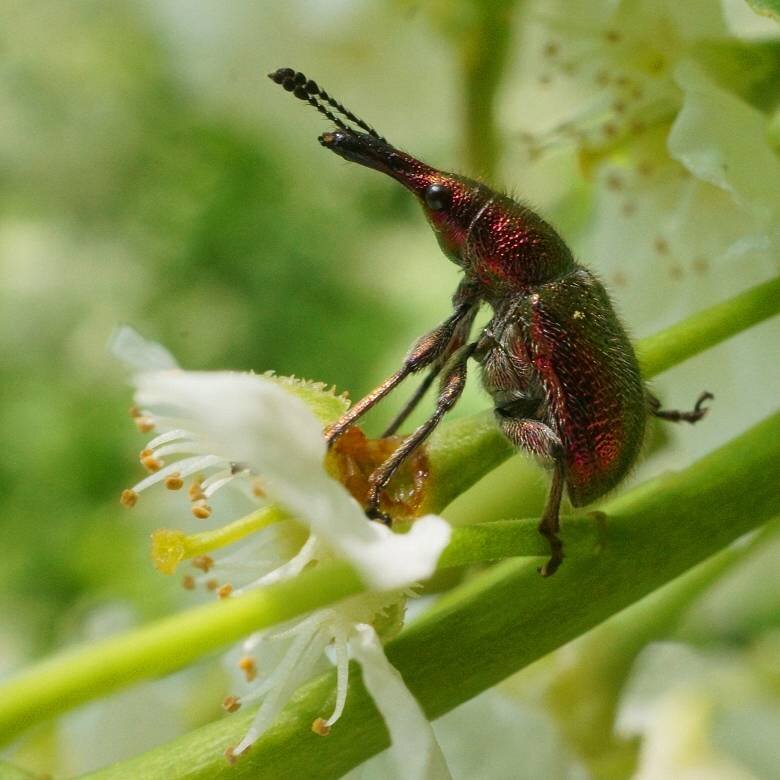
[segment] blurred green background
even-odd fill
[[[134,454],[144,444],[126,416],[130,391],[106,347],[113,328],[125,322],[168,347],[186,368],[264,370],[322,380],[360,397],[395,367],[411,340],[445,317],[457,280],[412,200],[393,183],[323,152],[315,138],[326,127],[318,116],[281,92],[264,74],[283,65],[302,69],[399,146],[439,167],[485,177],[530,200],[556,223],[580,255],[610,283],[632,332],[644,336],[777,271],[777,260],[763,243],[737,256],[727,248],[740,238],[741,223],[706,264],[697,253],[669,261],[654,228],[665,217],[647,194],[645,223],[610,223],[602,207],[613,163],[627,169],[643,159],[631,139],[603,148],[553,142],[541,156],[526,135],[544,129],[579,88],[571,81],[557,96],[544,89],[557,70],[544,64],[545,47],[565,45],[572,29],[542,20],[554,5],[494,0],[475,2],[308,1],[71,0],[0,3],[0,394],[2,514],[0,521],[0,675],[87,634],[90,618],[106,605],[126,605],[131,623],[168,612],[184,598],[176,583],[162,578],[148,563],[147,532],[158,525],[180,525],[178,518],[119,508],[118,493],[140,477]],[[664,449],[639,469],[637,477],[687,462],[764,417],[776,404],[778,327],[767,324],[669,373],[656,386],[671,406],[685,406],[705,387],[717,395],[715,412],[699,430],[671,431]],[[767,33],[742,1],[726,3],[729,36],[740,29],[740,41],[762,40]],[[488,407],[475,377],[457,415]],[[567,15],[567,22],[592,37],[605,11],[585,8],[591,28]],[[605,38],[576,51],[577,62],[599,61]],[[605,220],[625,241],[617,251],[602,237]],[[773,109],[760,83],[753,104],[769,115]],[[698,3],[698,13],[720,15],[721,3]],[[375,427],[392,414],[392,403],[372,418]],[[713,207],[701,217],[719,220],[719,200]],[[676,201],[666,199],[667,212],[680,219]],[[658,121],[667,132],[675,111]]]

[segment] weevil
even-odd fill
[[[563,559],[559,514],[564,488],[573,507],[586,506],[610,491],[625,477],[638,457],[649,417],[694,423],[704,416],[712,393],[702,392],[691,411],[665,410],[645,385],[633,347],[601,281],[578,261],[555,229],[529,207],[473,179],[435,169],[394,146],[301,72],[282,67],[268,77],[317,110],[337,127],[319,136],[321,145],[346,160],[382,172],[403,185],[417,198],[444,254],[464,273],[452,299],[453,313],[412,345],[400,368],[344,414],[325,433],[329,445],[411,374],[427,369],[427,376],[382,436],[394,434],[440,375],[435,411],[371,474],[365,513],[372,519],[391,522],[379,508],[380,495],[403,461],[424,442],[464,391],[469,359],[481,365],[483,387],[492,398],[497,426],[512,445],[535,455],[552,470],[551,487],[538,529],[550,545],[550,558],[539,570],[545,577],[555,573]],[[493,316],[475,338],[470,337],[480,305],[488,304]]]

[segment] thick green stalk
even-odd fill
[[[604,543],[589,551],[580,548],[552,579],[539,578],[533,561],[505,561],[448,594],[386,647],[387,654],[431,719],[442,714],[569,641],[667,583],[780,513],[780,489],[768,478],[780,456],[780,414],[776,414],[683,471],[660,477],[604,504],[607,526]],[[331,708],[335,677],[327,674],[300,691],[277,723],[236,766],[227,767],[221,751],[241,738],[253,715],[251,711],[208,725],[172,743],[93,775],[103,780],[143,776],[149,780],[305,777],[336,778],[388,745],[387,729],[363,686],[357,669],[353,669],[346,711],[336,728],[324,739],[311,734],[310,724]]]

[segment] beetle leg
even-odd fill
[[[430,365],[444,352],[460,322],[469,316],[473,305],[469,302],[464,302],[439,326],[419,339],[412,347],[405,359],[402,367],[362,399],[355,404],[338,420],[326,430],[325,437],[329,446],[353,424],[389,393],[409,375]]]
[[[382,434],[382,438],[393,435],[413,411],[425,395],[451,356],[467,342],[479,305],[473,305],[470,312],[457,324],[453,331],[451,338],[444,351],[436,360],[430,368],[429,372],[411,397]]]
[[[684,421],[693,424],[699,421],[705,416],[709,409],[702,404],[709,400],[714,400],[713,394],[705,391],[698,398],[693,409],[689,411],[670,410],[662,409],[660,400],[651,395],[649,396],[650,404],[650,413],[659,418],[673,422],[679,422]]]
[[[409,436],[401,444],[369,477],[370,486],[367,498],[366,514],[371,518],[390,524],[390,518],[379,509],[380,495],[402,463],[432,432],[439,423],[447,411],[451,409],[460,397],[466,382],[467,362],[476,347],[476,341],[462,347],[451,359],[445,369],[434,413]]]
[[[549,462],[553,461],[553,473],[550,491],[544,511],[538,527],[539,533],[545,537],[549,543],[551,556],[547,562],[538,571],[545,577],[553,575],[563,561],[563,545],[558,535],[560,528],[559,513],[564,483],[563,463],[561,459],[562,445],[559,437],[550,427],[541,421],[510,416],[509,412],[517,409],[521,402],[517,401],[505,408],[499,407],[496,410],[499,426],[509,441],[517,447],[527,450]],[[529,408],[539,402],[532,399],[526,399]]]
[[[442,360],[437,360],[430,369],[428,373],[410,398],[383,432],[381,438],[392,436],[405,421],[424,397],[440,372],[442,367]]]
[[[560,528],[559,514],[564,482],[562,461],[556,459],[553,474],[551,487],[546,506],[538,527],[539,533],[546,538],[550,546],[551,556],[538,570],[543,577],[551,576],[559,567],[563,560],[563,544],[558,535]]]

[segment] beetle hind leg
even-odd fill
[[[710,400],[714,400],[714,395],[706,391],[701,393],[692,410],[687,411],[673,410],[669,410],[661,408],[661,401],[653,396],[649,396],[650,402],[650,411],[655,417],[672,422],[686,422],[693,424],[702,419],[708,411],[710,407],[704,406],[705,402]]]
[[[550,491],[544,511],[538,527],[539,532],[548,542],[550,549],[550,558],[539,569],[539,573],[545,577],[551,576],[560,566],[564,558],[562,541],[558,535],[560,528],[559,515],[564,486],[563,449],[561,441],[557,434],[546,424],[537,420],[513,417],[510,410],[517,411],[518,402],[495,409],[501,430],[513,445],[526,450],[553,464],[553,473]]]
[[[563,544],[558,534],[560,530],[560,523],[559,514],[564,482],[562,462],[556,460],[554,468],[551,487],[546,506],[538,527],[539,533],[546,538],[550,547],[551,556],[538,570],[543,577],[548,577],[555,573],[563,561]]]

